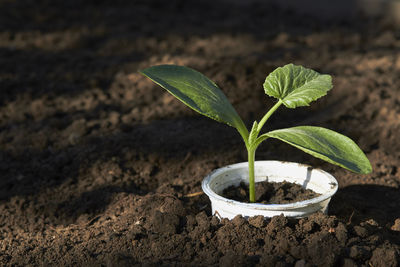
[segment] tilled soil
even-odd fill
[[[143,266],[211,266],[398,266],[400,262],[400,141],[400,32],[374,21],[361,19],[354,21],[319,21],[258,1],[248,3],[217,1],[94,1],[2,0],[0,6],[0,263],[4,266]],[[207,75],[221,87],[249,127],[254,120],[258,120],[274,102],[263,93],[262,84],[267,74],[275,68],[291,62],[333,75],[334,87],[329,94],[309,107],[292,110],[281,108],[270,120],[267,129],[304,125],[318,125],[341,132],[357,142],[371,161],[374,171],[368,175],[357,175],[316,159],[277,141],[270,141],[260,147],[255,157],[261,160],[275,159],[305,163],[328,171],[338,179],[339,189],[330,204],[329,215],[316,214],[308,218],[293,220],[280,216],[265,220],[260,217],[219,221],[211,212],[209,200],[201,192],[201,181],[211,170],[230,164],[246,161],[246,153],[239,135],[231,128],[196,114],[162,89],[138,74],[137,70],[156,64],[171,63],[192,67]]]

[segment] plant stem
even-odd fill
[[[250,148],[249,150],[248,148],[248,162],[249,180],[249,199],[251,203],[254,203],[255,201],[255,174],[254,170],[255,156],[255,149]]]
[[[241,132],[242,136],[250,136],[249,141],[244,138],[246,146],[248,153],[248,162],[249,182],[249,198],[251,204],[255,202],[255,166],[255,153],[258,146],[261,142],[257,142],[257,137],[262,128],[271,115],[276,111],[283,102],[280,99],[264,116],[258,125],[256,129],[253,124],[253,128],[250,133]]]
[[[265,123],[269,118],[278,108],[283,103],[280,99],[264,116],[261,120],[259,124],[258,123],[257,131],[260,132]]]

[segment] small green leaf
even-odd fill
[[[224,94],[215,83],[202,74],[192,69],[186,67],[174,65],[160,65],[147,68],[141,71],[140,72],[165,89],[189,107],[203,115],[207,116],[213,119],[227,124],[238,129],[242,136],[248,135],[248,132],[242,120],[237,113]]]
[[[281,100],[286,107],[291,108],[295,108],[301,106],[308,106],[310,102],[314,101],[323,96],[332,88],[331,75],[322,75],[313,70],[291,64],[289,64],[278,68],[268,75],[263,85],[266,94]]]
[[[258,133],[257,129],[258,125],[257,121],[254,121],[252,128],[249,135],[249,143],[250,145],[254,144],[255,140],[256,141]]]
[[[372,168],[370,162],[362,151],[350,138],[331,130],[325,128],[310,126],[300,126],[291,128],[275,130],[262,135],[278,139],[296,147],[316,157],[354,172],[366,174],[371,172]]]

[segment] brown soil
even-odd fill
[[[296,202],[311,199],[321,195],[309,189],[305,189],[300,185],[284,181],[285,182],[271,182],[263,181],[255,184],[255,195],[256,203],[269,204],[284,204]],[[223,197],[234,200],[249,203],[249,185],[242,182],[237,186],[231,186],[225,189],[222,194]]]
[[[400,33],[375,21],[322,22],[258,1],[236,1],[183,1],[179,0],[97,1],[1,0],[0,9],[0,265],[5,266],[197,266],[338,266],[397,266],[400,262],[400,170]],[[218,83],[249,126],[273,104],[273,100],[264,95],[262,84],[269,71],[291,62],[334,75],[334,89],[324,98],[309,107],[292,110],[281,108],[269,121],[268,129],[302,125],[318,125],[338,131],[354,139],[366,153],[375,171],[370,175],[358,175],[320,161],[278,141],[270,141],[260,147],[256,155],[259,160],[275,159],[305,163],[328,171],[338,179],[340,187],[331,203],[329,216],[318,214],[302,220],[289,220],[283,217],[224,220],[220,221],[211,214],[209,200],[201,193],[201,181],[211,170],[230,164],[246,161],[246,152],[238,134],[231,128],[196,114],[159,87],[137,73],[138,69],[161,63],[174,63],[196,68]]]

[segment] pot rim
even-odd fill
[[[202,184],[202,188],[205,194],[209,196],[210,200],[212,197],[214,201],[220,201],[230,203],[233,205],[239,206],[245,208],[260,210],[293,210],[316,204],[324,201],[330,198],[335,194],[338,189],[338,183],[336,179],[329,173],[318,168],[314,168],[310,165],[293,162],[282,161],[272,160],[267,160],[265,161],[255,161],[255,165],[266,163],[275,164],[283,164],[298,165],[298,167],[308,168],[312,168],[313,171],[319,172],[327,177],[331,184],[331,188],[326,192],[317,197],[311,199],[284,204],[273,204],[251,203],[247,203],[234,200],[223,197],[214,192],[210,187],[210,183],[214,177],[228,170],[235,168],[239,168],[248,167],[248,162],[244,162],[228,165],[214,170],[203,179]]]

